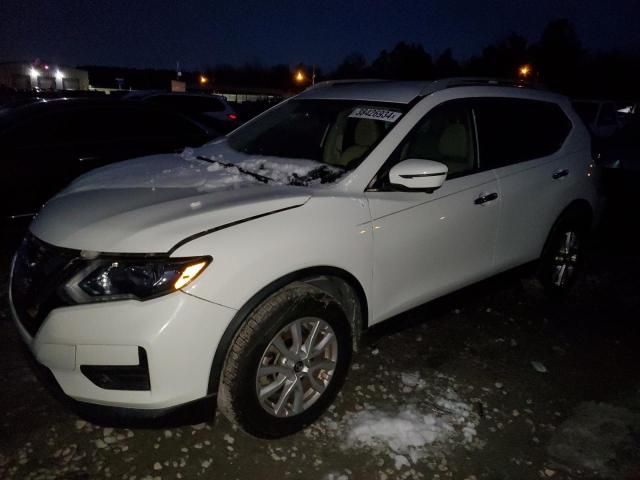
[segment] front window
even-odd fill
[[[351,170],[357,166],[396,124],[404,112],[405,106],[396,104],[356,101],[324,100],[293,100],[284,103],[255,121],[228,136],[228,145],[234,150],[253,156],[267,156],[310,160],[345,170]]]

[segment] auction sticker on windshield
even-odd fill
[[[393,123],[397,121],[403,113],[396,111],[387,109],[372,107],[356,107],[349,116],[351,118],[367,119],[383,121]]]

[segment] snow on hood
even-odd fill
[[[303,178],[313,171],[322,168],[339,175],[340,169],[312,160],[259,156],[251,156],[231,149],[227,144],[226,140],[222,138],[197,149],[188,148],[178,155],[156,155],[117,163],[91,171],[77,179],[57,196],[62,196],[82,191],[101,189],[156,188],[192,188],[199,192],[208,192],[221,189],[240,188],[264,182],[236,168],[225,166],[231,164],[236,165],[243,170],[256,173],[268,180],[268,185],[289,185],[293,179]],[[316,178],[304,183],[311,185],[320,185],[320,179]]]
[[[302,177],[324,165],[315,161],[266,157],[251,157],[231,150],[223,140],[195,149],[187,149],[181,154],[169,154],[149,156],[114,164],[94,170],[80,177],[47,203],[30,227],[32,233],[46,242],[63,247],[96,251],[138,253],[166,252],[183,239],[197,233],[248,218],[303,204],[309,199],[312,189],[288,185],[291,180]],[[215,161],[233,165],[271,179],[265,183],[233,166],[224,166]],[[321,180],[316,179],[305,183],[316,186]]]

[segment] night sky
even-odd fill
[[[292,65],[300,62],[332,68],[351,52],[362,52],[371,62],[383,48],[390,49],[400,40],[420,43],[434,56],[451,46],[455,58],[464,59],[480,52],[483,47],[505,37],[513,31],[523,34],[530,41],[537,41],[548,20],[564,17],[572,22],[584,46],[593,50],[619,49],[640,54],[640,0],[501,0],[485,1],[463,0],[419,1],[399,0],[391,1],[283,0],[279,1],[257,0],[182,0],[0,0],[0,61],[28,61],[38,58],[65,65],[92,64],[139,67],[174,68],[178,59],[185,70],[224,63],[260,62],[265,65],[283,63]]]

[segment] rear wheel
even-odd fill
[[[553,230],[548,241],[541,259],[539,273],[539,278],[547,293],[554,297],[563,296],[569,291],[581,274],[584,261],[585,247],[588,229],[588,223],[579,217],[567,215],[559,220]]]
[[[224,366],[219,393],[219,406],[224,415],[248,433],[261,437],[276,438],[296,432],[317,419],[332,402],[344,381],[351,355],[351,336],[348,322],[342,308],[334,298],[318,288],[302,283],[295,283],[269,297],[250,314],[234,338]]]

